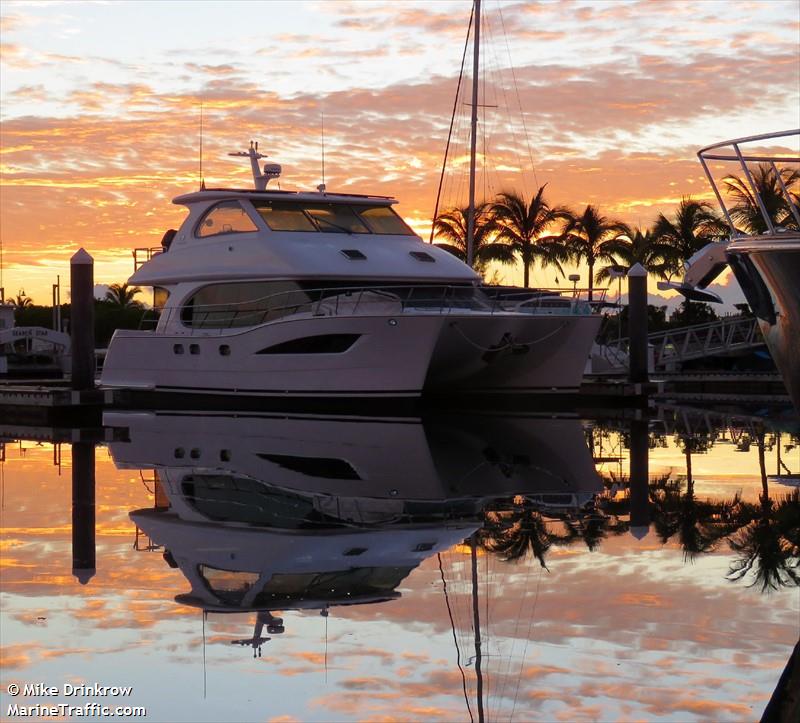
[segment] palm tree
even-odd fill
[[[667,279],[671,246],[656,239],[653,231],[649,229],[633,228],[626,226],[622,232],[608,243],[608,249],[616,262],[603,267],[596,273],[596,280],[600,282],[609,281],[612,277],[611,270],[620,270],[626,273],[637,263],[641,264],[646,270],[663,279]]]
[[[625,224],[605,217],[593,205],[588,205],[580,216],[570,211],[566,215],[566,222],[560,238],[565,247],[565,257],[577,263],[585,261],[589,268],[589,301],[593,298],[595,275],[594,268],[599,261],[615,262],[612,252],[612,241],[625,232]]]
[[[497,240],[508,243],[523,263],[523,286],[529,287],[530,268],[537,259],[543,267],[554,266],[561,272],[560,261],[565,260],[564,248],[559,235],[545,235],[548,230],[556,221],[567,218],[567,209],[550,206],[544,198],[545,184],[539,188],[537,193],[528,203],[523,196],[511,191],[500,193],[490,208],[499,229]]]
[[[773,224],[789,229],[798,230],[798,224],[791,212],[790,204],[784,195],[778,179],[781,179],[789,192],[792,205],[800,212],[800,199],[797,193],[789,190],[800,181],[800,171],[788,168],[780,168],[776,173],[771,164],[761,163],[751,173],[754,186],[764,205],[766,212]],[[729,175],[723,179],[726,189],[735,202],[730,211],[731,220],[749,234],[759,234],[767,231],[767,226],[751,186],[746,180],[734,175]]]
[[[18,308],[24,308],[33,305],[33,301],[31,297],[26,296],[24,291],[21,291],[15,298],[10,301],[12,305]]]
[[[131,287],[126,283],[122,284],[112,284],[107,291],[104,299],[115,306],[125,309],[142,306],[140,302],[134,300],[134,297],[142,291],[138,286]]]
[[[693,200],[689,197],[683,197],[672,219],[668,219],[663,213],[659,215],[653,228],[653,236],[658,243],[671,249],[665,261],[664,271],[669,275],[680,274],[683,270],[683,263],[710,242],[727,233],[727,225],[714,213],[710,203]]]
[[[490,204],[484,203],[475,207],[475,218],[473,244],[473,267],[482,274],[488,264],[493,261],[505,264],[513,264],[515,259],[512,247],[496,240],[497,226],[490,212]],[[467,230],[468,208],[451,208],[434,218],[434,231],[436,236],[445,239],[444,243],[435,244],[464,261],[467,259]]]

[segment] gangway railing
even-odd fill
[[[653,365],[655,369],[662,369],[666,367],[695,359],[759,347],[765,344],[756,318],[742,315],[730,315],[712,322],[676,328],[648,334],[648,341],[653,353]],[[604,346],[601,353],[611,366],[622,369],[627,368],[628,358],[629,338],[622,338]]]

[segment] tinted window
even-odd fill
[[[270,229],[277,231],[309,231],[313,232],[317,230],[314,224],[300,205],[282,202],[254,200],[253,203],[256,209]]]
[[[204,237],[232,233],[253,232],[258,230],[238,201],[226,201],[216,205],[209,210],[198,225],[195,236]]]
[[[181,319],[185,325],[197,328],[224,328],[253,326],[290,313],[294,313],[310,302],[310,297],[293,281],[275,281],[273,282],[249,282],[222,284],[212,284],[202,288],[193,295],[184,306],[181,313]]]
[[[382,234],[415,235],[414,233],[396,213],[389,206],[372,206],[368,207],[355,207],[361,218],[365,220],[373,233]]]
[[[316,221],[320,231],[330,233],[369,233],[369,230],[349,206],[337,204],[306,205],[309,215]]]

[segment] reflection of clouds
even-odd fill
[[[766,599],[722,581],[729,555],[716,553],[686,567],[676,546],[651,544],[634,552],[625,537],[604,539],[600,551],[591,554],[579,545],[557,550],[548,560],[550,573],[481,556],[481,610],[488,601],[490,617],[487,641],[493,655],[484,660],[494,682],[490,692],[491,709],[507,719],[517,695],[516,718],[550,720],[605,720],[649,717],[748,720],[761,710],[787,658],[787,642],[796,638],[797,601],[789,590]],[[3,652],[4,671],[31,671],[38,662],[44,671],[80,670],[92,660],[115,661],[145,660],[147,666],[198,666],[202,644],[200,611],[173,603],[172,597],[187,585],[178,571],[168,569],[159,554],[133,553],[126,511],[149,503],[136,473],[117,470],[98,452],[98,578],[87,588],[79,588],[69,573],[69,474],[59,479],[48,447],[7,463],[4,520],[15,531],[3,550],[3,585],[8,594],[3,619],[13,621],[17,637]],[[466,714],[436,558],[427,560],[403,582],[403,597],[387,605],[339,607],[331,610],[331,620],[343,621],[329,641],[328,668],[333,692],[310,701],[299,719],[323,719],[333,714],[371,720],[464,720]],[[271,654],[253,662],[229,641],[252,631],[253,615],[207,616],[206,644],[215,676],[241,677],[246,664],[256,668],[266,686],[319,686],[325,662],[316,614],[287,611],[287,636],[271,641]],[[463,553],[447,552],[443,556],[464,661],[471,653],[470,578]],[[37,632],[32,623],[40,615],[48,618],[47,628]],[[474,711],[474,667],[467,670]],[[52,597],[58,596],[59,610],[47,610]],[[712,470],[715,451],[703,457]],[[37,634],[48,635],[48,645],[41,645]]]

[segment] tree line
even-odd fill
[[[732,230],[707,202],[684,196],[671,217],[661,213],[650,228],[634,227],[606,215],[594,205],[588,205],[581,211],[550,203],[545,197],[546,183],[529,199],[514,191],[502,191],[493,200],[481,203],[475,209],[473,267],[484,276],[491,262],[507,265],[522,264],[524,286],[529,288],[531,268],[553,268],[563,277],[563,263],[588,266],[589,299],[593,298],[595,284],[610,280],[613,273],[627,273],[637,262],[657,278],[667,280],[682,273],[684,262],[711,241],[725,239]],[[781,181],[789,189],[796,187],[800,179],[800,172],[789,168],[774,169],[771,164],[761,163],[752,171],[754,185],[774,225],[799,231],[788,201],[782,192]],[[731,201],[730,216],[738,232],[752,235],[766,232],[766,225],[756,197],[747,181],[730,174],[722,180]],[[434,219],[434,235],[440,240],[437,245],[465,261],[467,257],[467,227],[468,209],[457,207],[445,210]],[[790,190],[791,205],[800,210],[800,194]]]
[[[95,343],[98,348],[106,347],[115,329],[137,329],[148,316],[154,317],[154,313],[135,298],[141,291],[140,287],[126,284],[111,284],[103,299],[95,299]],[[15,307],[15,323],[19,326],[37,326],[49,328],[53,322],[53,310],[51,306],[36,305],[31,297],[22,291],[7,302]],[[68,329],[70,317],[70,304],[61,304],[61,320]]]

